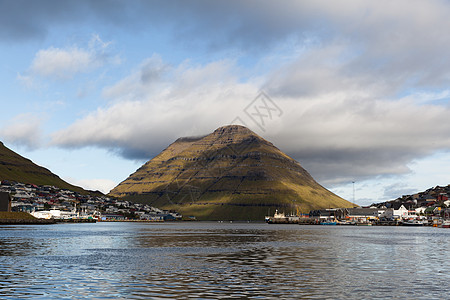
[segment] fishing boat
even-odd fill
[[[273,217],[269,216],[266,216],[265,219],[266,223],[273,224],[277,224],[288,223],[288,219],[283,212],[279,213],[277,209]]]
[[[337,222],[332,220],[327,220],[320,222],[320,225],[337,225]]]
[[[341,221],[340,223],[339,221],[337,225],[349,226],[353,226],[356,225],[356,222],[352,221]]]
[[[403,226],[424,226],[424,223],[422,221],[418,220],[407,220],[407,221],[402,223]]]
[[[443,222],[439,227],[444,228],[450,228],[450,220],[447,220]]]

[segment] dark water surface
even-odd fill
[[[265,299],[450,299],[450,229],[433,228],[308,226],[235,223],[166,223],[162,224],[138,223],[63,224],[40,226],[0,226],[0,299],[32,298],[38,299]]]

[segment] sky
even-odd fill
[[[257,0],[197,1],[105,0],[49,1],[0,0],[0,67],[1,104],[0,139],[6,146],[57,174],[68,182],[87,188],[107,192],[179,137],[205,135],[224,125],[242,124],[269,141],[296,160],[322,185],[346,199],[362,205],[381,202],[450,183],[450,33],[450,2],[442,0],[405,0],[277,1]]]

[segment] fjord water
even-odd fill
[[[37,299],[61,298],[68,299],[313,299],[358,299],[381,298],[414,299],[450,299],[450,267],[449,262],[450,230],[438,228],[309,226],[289,225],[273,225],[253,223],[121,223],[63,224],[40,226],[0,226],[0,299],[32,298]]]

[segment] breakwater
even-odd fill
[[[0,225],[41,225],[54,224],[57,222],[53,219],[0,219]]]
[[[56,222],[59,223],[95,223],[98,221],[95,219],[85,219],[77,218],[73,218],[71,219],[56,219]]]

